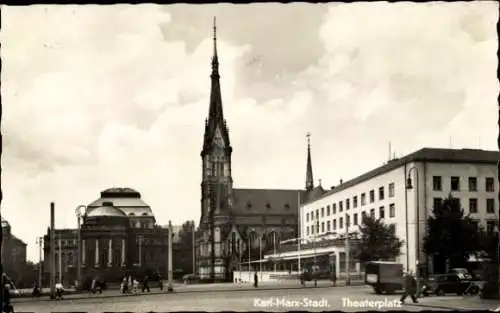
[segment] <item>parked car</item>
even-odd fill
[[[466,278],[463,274],[459,274],[455,272],[450,272],[452,273],[430,276],[426,282],[427,290],[427,294],[434,294],[440,296],[452,293],[459,295],[462,295],[471,285],[471,279]]]
[[[365,284],[372,286],[376,294],[387,293],[393,293],[399,291],[403,289],[403,265],[399,263],[395,262],[379,261],[371,261],[366,263],[365,270]]]

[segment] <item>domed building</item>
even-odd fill
[[[81,251],[82,281],[98,276],[109,282],[117,282],[125,275],[152,275],[159,272],[163,277],[167,274],[168,229],[158,226],[151,207],[141,199],[141,193],[129,188],[111,188],[101,192],[99,198],[87,205],[82,215],[81,224]],[[78,231],[74,229],[56,229],[56,281],[60,271],[64,282],[71,285],[77,277],[78,245],[77,239]],[[45,269],[50,270],[50,246],[48,232],[45,238]]]

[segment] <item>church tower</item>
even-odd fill
[[[312,191],[314,188],[313,172],[312,167],[311,154],[310,137],[310,133],[309,133],[305,136],[307,136],[307,156],[306,175],[306,191]]]
[[[205,122],[205,128],[203,148],[201,152],[202,164],[203,168],[202,173],[201,194],[201,205],[202,209],[201,216],[202,222],[207,219],[211,213],[217,215],[230,209],[232,189],[231,162],[232,147],[230,146],[229,133],[223,113],[222,101],[220,84],[219,65],[217,50],[216,26],[214,17],[213,34],[213,49],[211,83],[211,88],[208,117]]]

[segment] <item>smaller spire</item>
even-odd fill
[[[314,184],[312,166],[311,156],[310,137],[311,136],[309,132],[306,134],[307,140],[307,156],[306,175],[306,190],[310,191],[314,188]]]

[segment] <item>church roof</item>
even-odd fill
[[[97,208],[96,208],[91,211],[87,214],[87,217],[126,217],[126,214],[119,209],[112,206],[102,206]]]
[[[267,214],[271,215],[276,214],[281,215],[290,214],[298,214],[298,210],[299,192],[301,202],[303,202],[304,198],[307,194],[307,192],[303,190],[284,190],[262,189],[233,189],[233,210],[234,214]]]

